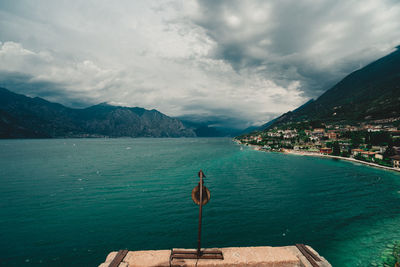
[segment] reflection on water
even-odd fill
[[[91,266],[103,262],[108,252],[123,248],[136,249],[164,249],[196,246],[198,209],[191,199],[191,190],[198,183],[197,171],[202,168],[206,175],[206,183],[211,192],[211,200],[204,209],[203,244],[208,247],[269,245],[275,246],[302,243],[311,245],[335,266],[367,266],[372,262],[379,264],[388,247],[400,238],[400,174],[341,161],[254,151],[248,148],[243,149],[228,139],[69,139],[47,140],[0,140],[0,257],[4,266],[39,265]]]

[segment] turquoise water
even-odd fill
[[[368,266],[373,261],[379,262],[386,246],[400,239],[400,174],[335,160],[260,152],[246,148],[242,150],[230,139],[67,139],[45,140],[0,140],[0,266],[95,266],[104,261],[108,252],[124,248],[132,250],[151,249],[169,249],[175,247],[196,247],[198,208],[191,200],[191,190],[198,183],[197,172],[202,168],[207,177],[205,182],[211,193],[211,201],[204,207],[203,246],[210,247],[307,244],[313,246],[335,266]]]

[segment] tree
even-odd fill
[[[400,138],[393,138],[393,146],[400,146]]]
[[[357,147],[361,144],[363,143],[363,132],[351,132],[351,142],[353,147]]]
[[[332,145],[332,154],[338,156],[340,155],[340,146],[338,142],[339,141],[335,141]]]
[[[392,145],[389,145],[385,152],[383,154],[384,158],[390,158],[392,156],[396,155],[396,152]]]
[[[382,131],[378,132],[371,132],[367,133],[366,138],[366,142],[372,145],[385,145],[393,143],[392,142],[392,138],[391,136],[388,132]]]

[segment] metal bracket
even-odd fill
[[[303,244],[298,244],[294,245],[299,249],[299,251],[303,254],[313,267],[317,267],[321,266],[315,261],[321,261],[321,259],[310,250]]]
[[[198,250],[188,250],[172,249],[170,258],[172,259],[170,260],[177,259],[217,259],[222,260],[224,259],[222,251],[217,249],[207,249],[199,252],[198,254]]]
[[[128,250],[119,250],[118,252],[112,261],[109,265],[109,267],[118,267],[120,263],[121,263],[127,254],[128,252]]]

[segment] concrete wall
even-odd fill
[[[129,251],[120,265],[120,267],[145,267],[149,266],[168,267],[172,266],[203,267],[209,267],[213,266],[218,267],[250,266],[265,267],[313,267],[310,263],[302,254],[296,246],[276,247],[235,247],[221,248],[224,258],[223,260],[201,259],[174,259],[170,261],[171,250]],[[317,261],[319,267],[332,267],[329,263],[315,251],[311,247],[306,246],[315,254],[321,258],[321,261]],[[118,252],[111,252],[107,257],[106,261],[98,267],[108,267]]]

